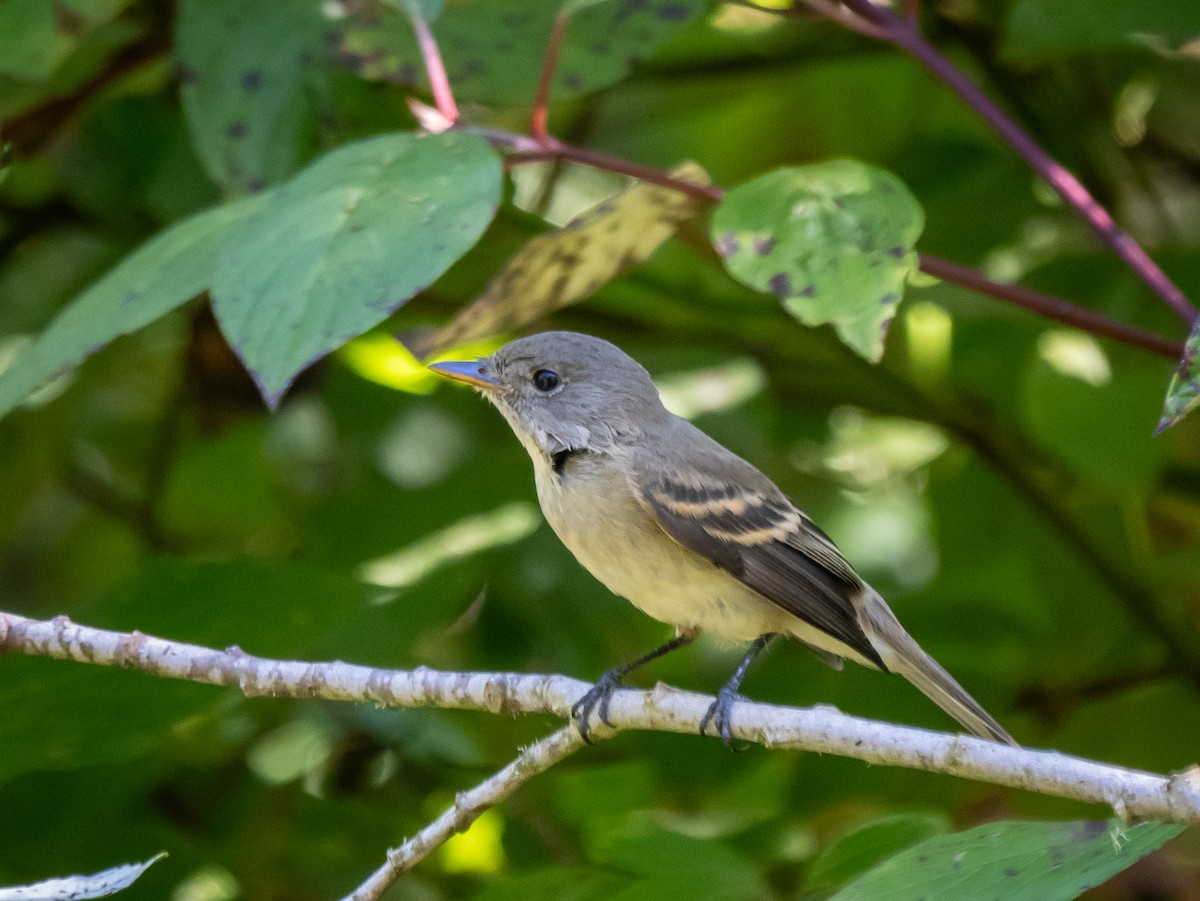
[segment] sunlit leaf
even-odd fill
[[[89,875],[78,875],[52,879],[30,885],[7,888],[0,888],[0,901],[79,901],[113,895],[129,887],[152,865],[167,856],[164,851],[142,863],[122,865]]]
[[[1150,822],[1127,827],[1114,820],[1107,822],[1056,822],[1010,821],[983,825],[962,833],[935,836],[886,860],[835,895],[833,901],[918,901],[960,901],[965,898],[1002,897],[1011,901],[1067,901],[1102,883],[1182,832],[1185,826]]]
[[[137,330],[202,292],[212,283],[218,247],[227,229],[259,208],[267,198],[261,195],[207,210],[178,223],[142,246],[67,306],[47,328],[0,375],[0,415],[5,414],[51,377],[77,364],[119,336]]]
[[[1169,383],[1163,414],[1155,430],[1157,434],[1172,426],[1200,403],[1200,318],[1197,318],[1185,346],[1184,354]]]
[[[754,179],[730,191],[714,213],[711,228],[713,242],[731,275],[755,289],[775,294],[791,313],[807,325],[832,324],[843,341],[869,360],[878,360],[882,353],[883,340],[907,280],[917,269],[917,256],[913,248],[923,226],[923,210],[905,186],[891,174],[856,161],[840,160],[807,166],[780,169]]]
[[[387,334],[370,333],[352,341],[342,348],[338,356],[362,378],[397,390],[420,394],[429,394],[445,381],[432,373],[425,362],[419,361],[408,347]],[[501,345],[499,339],[456,346],[455,352],[446,356],[447,360],[489,355]]]
[[[227,234],[212,290],[214,310],[225,335],[248,368],[269,405],[274,406],[298,373],[332,350],[372,327],[437,278],[480,237],[496,211],[501,189],[499,160],[484,140],[465,133],[426,135],[395,133],[348,144],[326,155],[277,190],[260,211]]]
[[[411,341],[415,354],[425,357],[525,325],[549,313],[590,296],[613,278],[644,260],[695,212],[696,200],[680,191],[648,183],[640,183],[583,213],[559,229],[533,238],[518,252],[491,283],[485,293],[436,334]],[[707,173],[695,163],[685,163],[671,172],[674,177],[697,185],[709,185]]]

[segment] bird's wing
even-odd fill
[[[830,539],[756,470],[752,471],[763,487],[752,487],[703,471],[691,470],[684,475],[655,467],[633,466],[630,477],[636,498],[669,536],[684,547],[705,558],[786,611],[835,638],[881,669],[886,668],[860,625],[852,600],[864,588],[861,580]]]

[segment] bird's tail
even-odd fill
[[[957,683],[949,673],[927,654],[903,628],[881,597],[867,586],[861,607],[866,633],[888,670],[904,677],[972,734],[1014,746],[1018,745],[996,720]]]

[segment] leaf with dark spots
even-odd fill
[[[292,174],[309,153],[316,126],[306,62],[325,55],[321,45],[323,21],[317,4],[291,3],[254,4],[236,0],[180,0],[175,45],[179,70],[188,76],[182,79],[182,105],[194,145],[211,178],[229,193],[246,193],[251,183],[274,183]]]
[[[696,212],[696,200],[679,190],[640,182],[619,195],[588,210],[559,229],[533,238],[514,256],[480,296],[438,332],[411,336],[406,340],[414,355],[425,357],[524,325],[554,310],[579,301],[646,258]],[[711,184],[707,173],[695,163],[684,163],[670,173],[674,178],[700,185]]]
[[[789,276],[785,273],[777,273],[769,279],[768,285],[772,293],[773,293],[783,301],[792,295],[792,288]]]
[[[447,0],[434,26],[456,98],[488,103],[525,104],[532,99],[553,25],[563,6],[562,0]],[[571,16],[554,80],[556,100],[612,85],[689,23],[698,20],[708,5],[701,0],[679,0],[663,4],[619,2],[584,4]],[[364,78],[379,81],[413,83],[408,73],[425,71],[407,16],[388,4],[355,4],[349,16],[333,25],[339,33],[338,57]]]
[[[893,175],[858,162],[845,160],[785,169],[763,175],[728,192],[712,218],[713,243],[730,273],[748,286],[777,295],[791,313],[806,325],[832,324],[842,340],[868,359],[877,360],[882,354],[885,325],[892,318],[906,280],[917,270],[917,257],[913,248],[923,226],[923,213],[915,200]]]
[[[1103,882],[1171,839],[1185,829],[1181,825],[1150,822],[1129,827],[1116,820],[1105,822],[1064,822],[1004,821],[986,824],[961,833],[937,835],[888,858],[835,894],[830,901],[873,901],[878,898],[924,897],[930,901],[959,901],[966,898],[993,898],[999,894],[1007,901],[1070,901],[1084,891]]]
[[[752,246],[755,253],[761,256],[769,255],[775,247],[777,242],[774,238],[757,236],[752,239]]]

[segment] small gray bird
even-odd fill
[[[676,637],[653,652],[607,672],[571,711],[586,740],[593,710],[607,723],[610,696],[630,671],[693,640],[701,631],[734,642],[752,641],[747,654],[700,724],[702,734],[711,722],[727,743],[731,740],[731,710],[748,667],[775,634],[795,638],[839,670],[844,657],[874,669],[901,674],[973,734],[1012,745],[1014,739],[909,636],[879,594],[858,576],[831,540],[764,475],[688,422],[666,410],[647,371],[612,343],[571,332],[546,332],[512,342],[478,361],[434,363],[432,371],[477,388],[501,412],[532,458],[539,501],[546,519],[570,551],[604,585],[656,619],[675,626]]]

